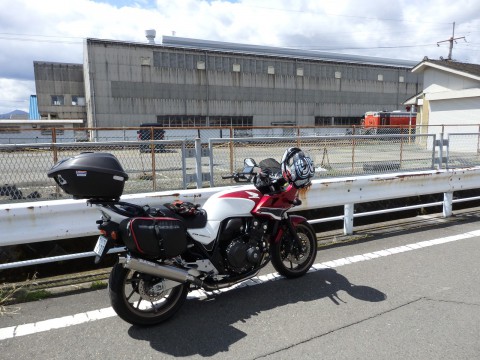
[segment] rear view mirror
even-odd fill
[[[244,167],[243,172],[248,174],[252,173],[255,166],[257,166],[255,162],[252,158],[246,158],[244,161]]]

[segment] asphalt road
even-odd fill
[[[143,328],[130,326],[111,312],[106,289],[21,304],[18,309],[8,308],[11,313],[0,317],[0,358],[5,359],[202,359],[457,359],[480,358],[480,222],[480,210],[471,210],[450,219],[420,217],[406,221],[380,224],[356,231],[365,240],[322,250],[318,253],[316,270],[299,279],[291,280],[265,275],[256,284],[205,297],[191,297],[171,321],[157,327]],[[273,269],[268,267],[263,274],[273,273]]]

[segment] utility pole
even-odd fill
[[[445,42],[449,42],[449,49],[448,60],[452,60],[452,54],[453,46],[453,42],[459,39],[463,39],[466,41],[464,36],[455,38],[455,22],[453,22],[453,26],[452,35],[450,38],[450,39],[437,42],[437,46],[441,46],[438,44]]]

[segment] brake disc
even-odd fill
[[[289,253],[286,257],[285,259],[294,264],[302,264],[307,253],[308,254],[310,250],[310,245],[308,239],[303,238],[306,236],[303,234],[298,234],[302,244],[302,248],[298,250],[295,246],[293,253]]]
[[[158,301],[164,297],[166,292],[163,279],[155,283],[141,279],[138,284],[138,292],[142,298],[148,300],[152,302]]]

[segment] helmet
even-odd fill
[[[284,154],[281,162],[282,172],[283,177],[290,183],[291,183],[297,188],[302,188],[310,185],[311,179],[314,175],[315,171],[314,165],[312,159],[307,155],[299,148],[292,147],[286,150]]]

